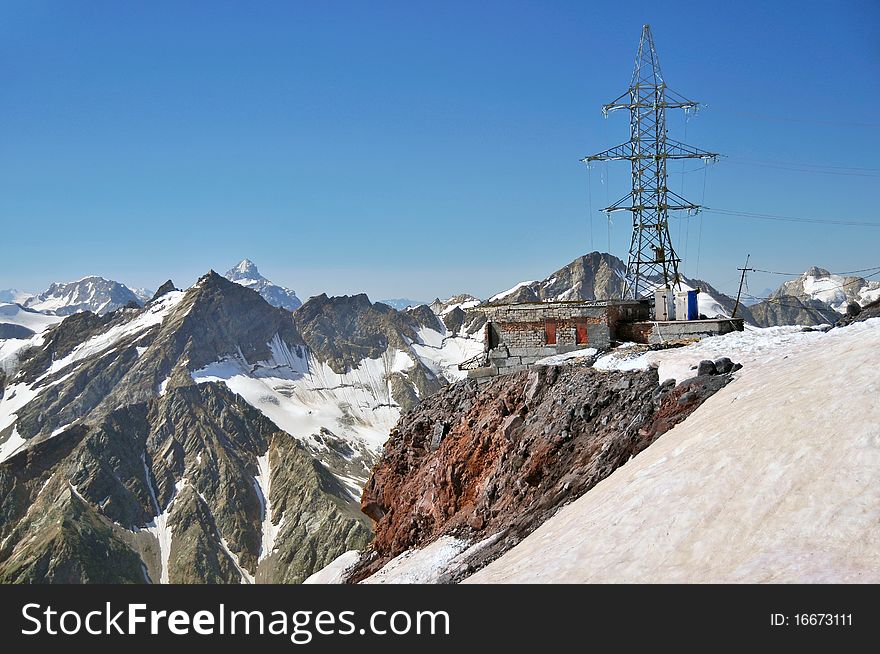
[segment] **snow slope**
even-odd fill
[[[473,583],[573,582],[880,582],[880,487],[877,483],[880,460],[880,371],[875,364],[880,342],[880,319],[873,319],[779,347],[775,357],[746,367],[736,381],[710,398],[688,419],[576,501],[568,505],[512,550],[466,581]]]
[[[714,360],[726,356],[743,365],[747,371],[754,366],[789,356],[796,348],[806,347],[821,340],[825,334],[820,331],[806,331],[797,325],[765,328],[750,328],[742,332],[732,332],[725,335],[706,338],[685,347],[652,351],[628,343],[602,356],[595,362],[594,367],[601,370],[646,370],[651,367],[657,367],[660,381],[674,379],[679,382],[695,375],[695,369],[701,360],[709,359]]]
[[[521,288],[531,285],[536,283],[536,280],[527,280],[529,281],[524,281],[517,284],[513,287],[507,290],[492,296],[489,300],[489,302],[496,302],[502,300],[507,297],[513,294]]]
[[[17,368],[20,354],[29,348],[43,344],[43,332],[49,327],[61,321],[61,317],[46,315],[24,309],[16,304],[0,304],[0,324],[10,324],[20,326],[35,333],[28,338],[0,338],[0,371],[8,374]]]
[[[61,317],[42,314],[36,311],[25,309],[17,304],[8,303],[0,303],[0,323],[18,325],[26,328],[38,333],[43,331],[50,326],[56,324],[62,320]]]
[[[463,332],[452,335],[441,322],[441,331],[423,327],[417,331],[418,340],[409,342],[410,347],[423,364],[427,367],[436,375],[452,382],[466,378],[468,372],[457,369],[459,364],[477,355],[483,351],[483,345],[482,334],[469,335]]]
[[[34,293],[22,291],[13,288],[0,290],[0,302],[23,304],[29,299],[34,296]]]

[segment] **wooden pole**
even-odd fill
[[[742,271],[742,273],[738,291],[734,308],[732,314],[731,318],[735,318],[740,302],[741,295],[746,273],[748,271],[752,271],[753,269],[748,268],[749,258],[750,260],[750,254],[748,254],[746,262],[743,268],[737,269]]]

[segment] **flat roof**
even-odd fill
[[[604,300],[561,300],[508,303],[500,302],[482,304],[471,308],[470,310],[481,310],[505,307],[524,308],[536,308],[558,306],[573,306],[596,307],[611,306],[634,305],[640,305],[648,302],[650,300],[634,300],[612,299],[606,299]]]

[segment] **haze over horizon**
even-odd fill
[[[626,163],[599,164],[590,172],[577,160],[628,139],[628,123],[621,113],[603,119],[599,108],[626,90],[642,23],[650,23],[669,87],[708,106],[693,118],[669,111],[670,137],[726,155],[706,170],[700,163],[670,163],[670,189],[708,207],[775,216],[880,223],[872,197],[880,172],[871,156],[880,144],[880,125],[875,118],[880,68],[880,8],[874,3],[799,3],[795,22],[788,7],[755,2],[674,6],[493,3],[422,6],[394,2],[368,7],[350,1],[326,6],[208,4],[124,6],[104,2],[56,3],[10,2],[0,7],[0,82],[6,92],[0,106],[0,227],[5,237],[0,287],[40,292],[51,283],[97,274],[132,286],[154,289],[169,277],[184,288],[210,269],[223,273],[247,256],[264,276],[301,296],[366,293],[373,299],[404,297],[427,300],[465,291],[484,298],[523,280],[543,278],[582,254],[598,249],[626,259],[630,229],[627,216],[615,218],[611,228],[598,209],[625,195],[630,173]],[[708,213],[670,223],[686,276],[704,278],[724,292],[732,293],[747,252],[755,268],[798,273],[815,264],[837,273],[877,266],[878,227],[768,220]],[[776,288],[785,277],[754,274],[751,289]]]

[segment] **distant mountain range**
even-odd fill
[[[752,325],[762,327],[797,324],[807,326],[835,323],[846,309],[847,303],[854,302],[863,306],[880,297],[880,282],[868,281],[863,278],[834,275],[823,269],[813,267],[798,278],[785,283],[766,299],[760,299],[751,305],[741,302],[736,314]],[[542,280],[521,282],[507,290],[493,295],[488,301],[510,303],[518,302],[607,298],[622,298],[626,265],[615,256],[605,253],[593,252],[579,258]],[[682,289],[699,289],[698,303],[700,313],[710,318],[718,316],[731,317],[736,300],[726,295],[703,280],[684,278]]]
[[[266,281],[251,261],[244,260],[224,276],[209,271],[188,289],[178,290],[169,279],[151,297],[97,276],[57,285],[21,304],[0,302],[0,582],[194,582],[209,583],[300,582],[346,550],[360,549],[371,539],[370,524],[358,507],[361,490],[401,414],[465,375],[456,366],[483,351],[483,314],[472,309],[484,302],[466,293],[401,310],[360,295],[334,297],[319,294],[301,305],[294,292]],[[595,252],[579,258],[540,281],[524,282],[491,297],[496,302],[620,297],[625,264],[611,255]],[[784,294],[739,311],[755,324],[833,322],[840,316],[824,301],[811,296],[824,276],[809,270],[800,286],[806,297]],[[700,288],[700,311],[707,315],[729,315],[734,301],[704,281],[686,280],[689,287]],[[856,301],[872,297],[872,283],[844,280]],[[443,425],[412,423],[413,430],[434,434]]]

